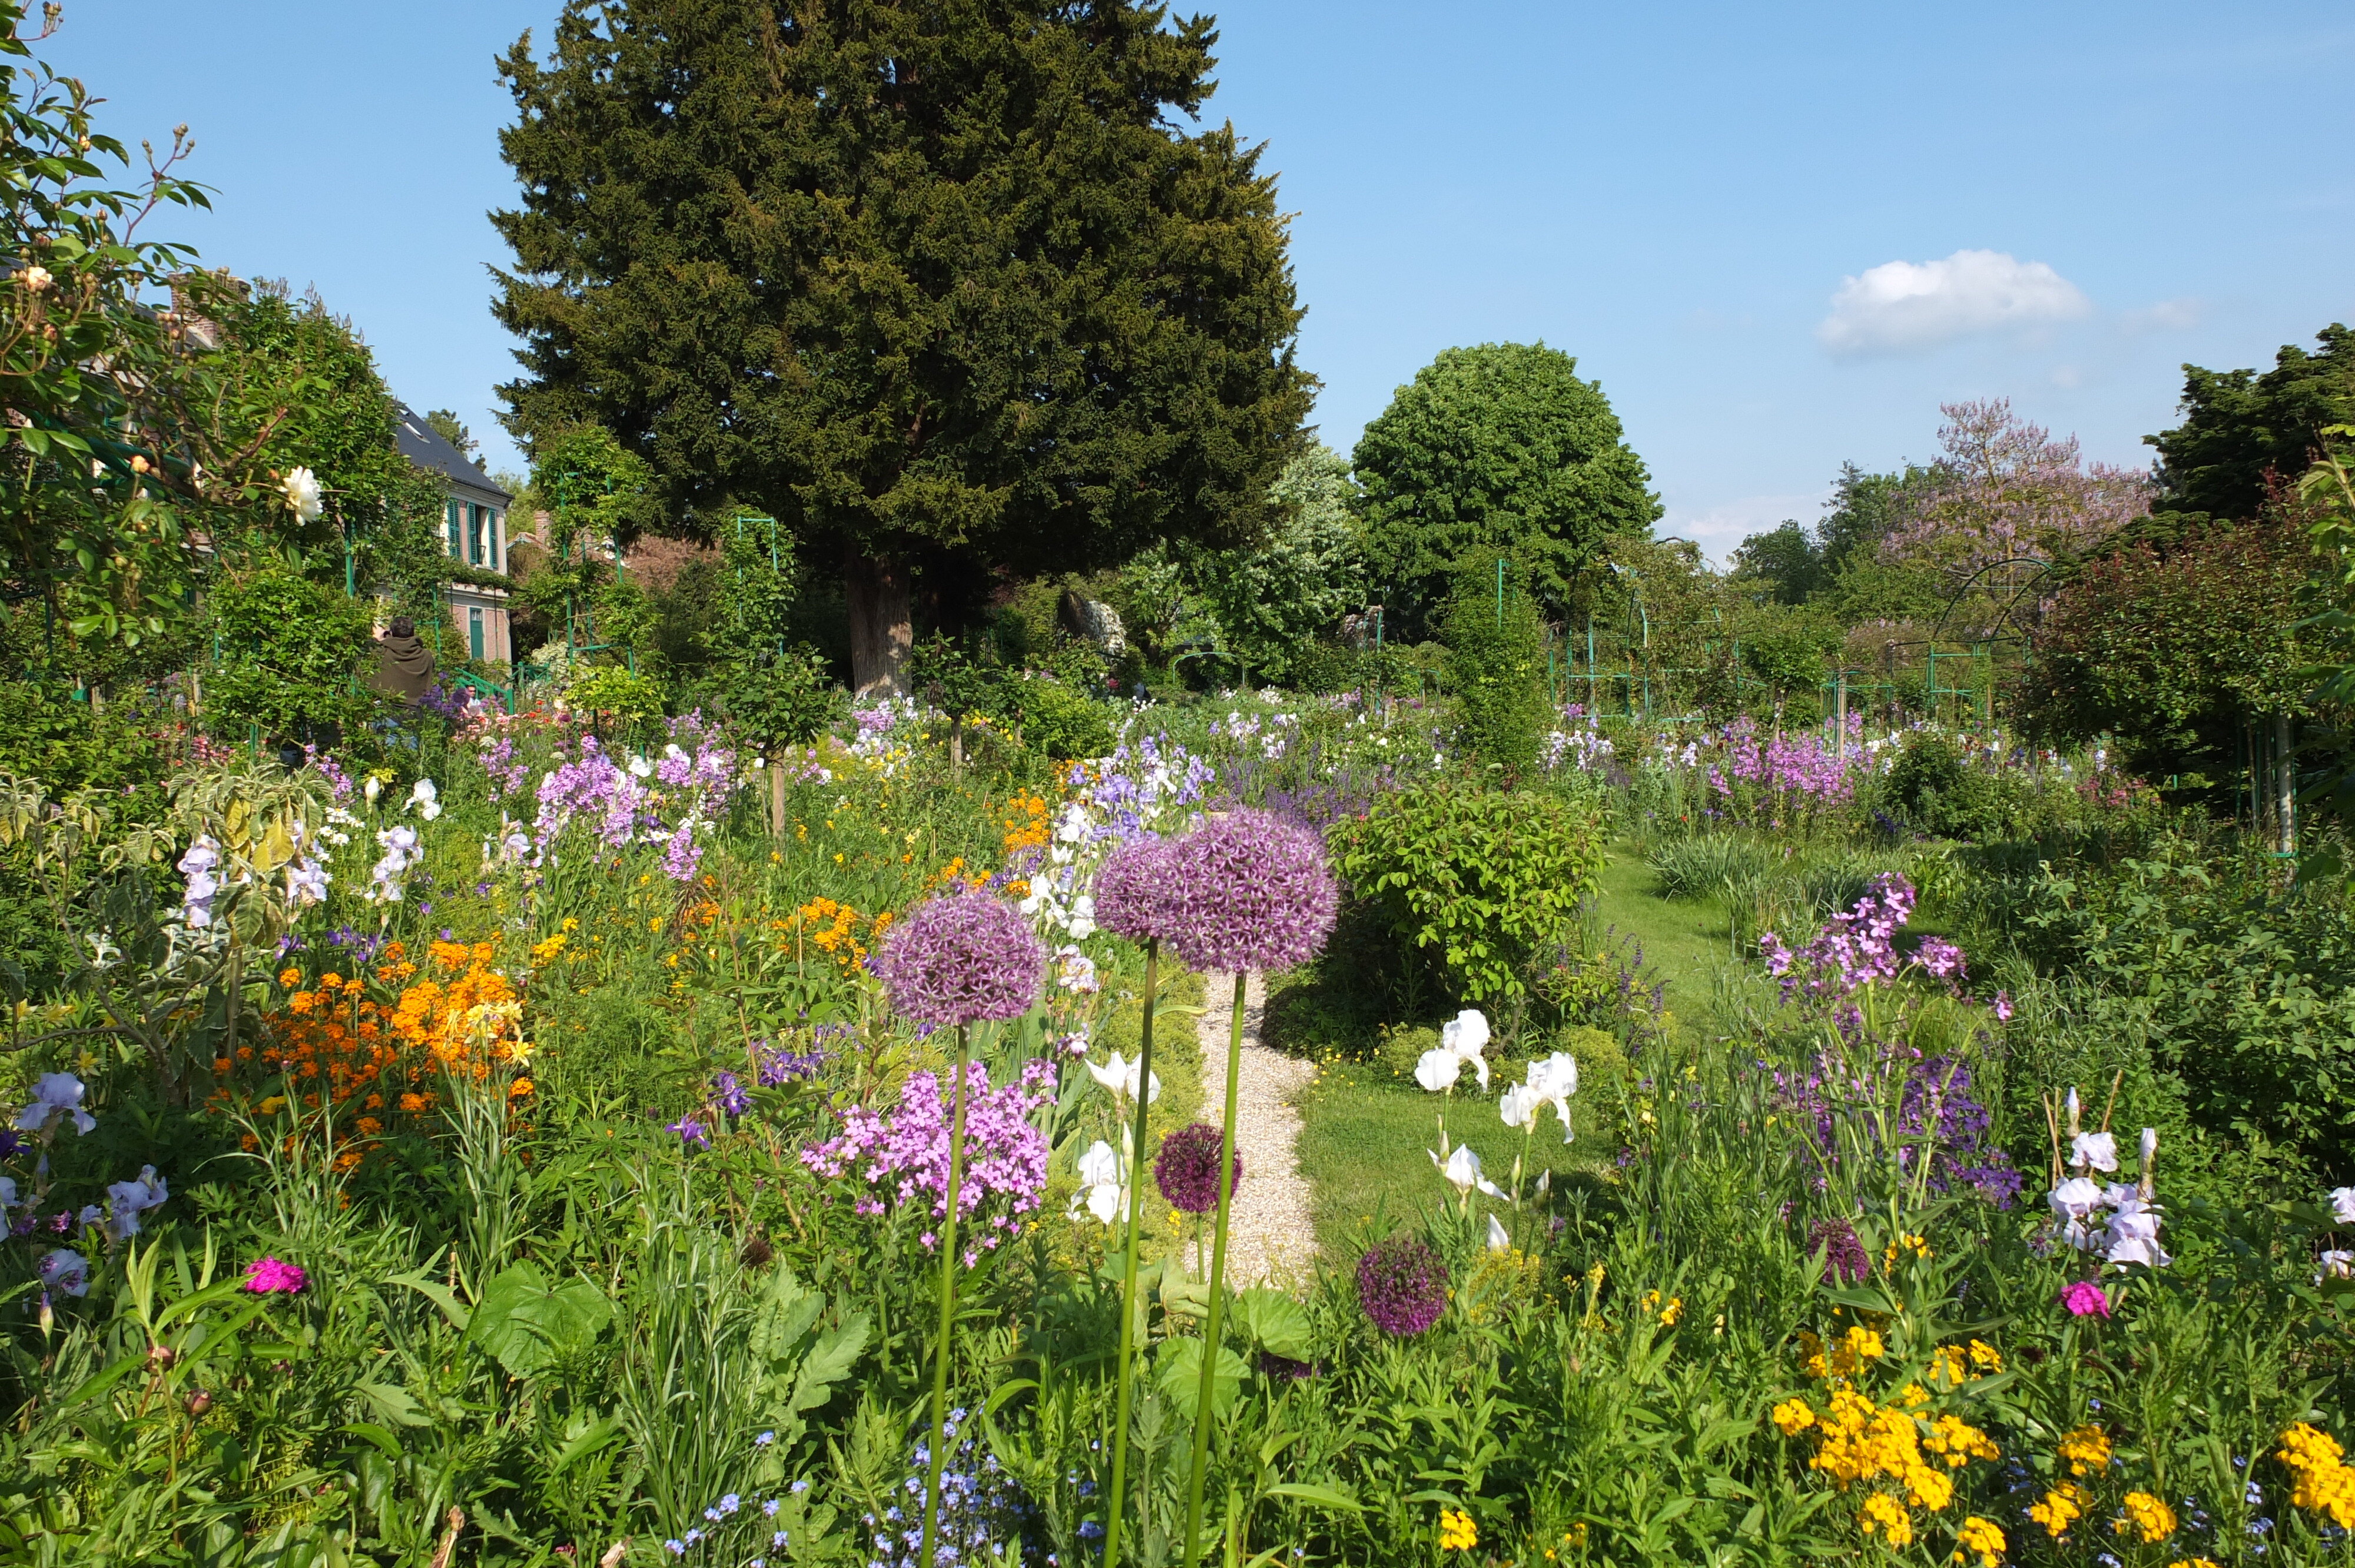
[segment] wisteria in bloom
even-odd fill
[[[853,1205],[858,1213],[873,1216],[917,1203],[934,1220],[945,1217],[949,1113],[937,1075],[918,1071],[901,1086],[899,1106],[884,1112],[856,1105],[843,1111],[841,1134],[801,1150],[802,1162],[822,1177],[852,1179],[863,1188]],[[1018,1216],[1038,1209],[1046,1185],[1049,1150],[1045,1137],[1028,1118],[1056,1098],[1056,1069],[1051,1060],[1032,1059],[1017,1081],[992,1090],[984,1064],[967,1064],[965,1142],[959,1193],[960,1225],[988,1205],[1003,1206],[985,1223],[979,1241],[964,1252],[968,1266],[1021,1229]],[[938,1244],[929,1228],[918,1238],[928,1251]]]
[[[666,721],[669,737],[659,757],[618,762],[591,735],[580,737],[574,755],[546,773],[538,786],[532,864],[541,865],[553,854],[562,835],[577,823],[591,826],[602,848],[613,852],[633,843],[662,844],[664,871],[674,881],[685,883],[695,876],[702,853],[699,840],[739,782],[735,752],[696,714]]]

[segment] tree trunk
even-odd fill
[[[854,694],[862,698],[901,696],[909,693],[907,667],[913,641],[909,571],[904,565],[854,553],[848,562],[847,588]]]

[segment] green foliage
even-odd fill
[[[1475,789],[1440,781],[1383,795],[1364,817],[1343,819],[1328,832],[1337,866],[1352,896],[1387,938],[1401,969],[1418,960],[1436,967],[1446,994],[1468,1001],[1516,1004],[1528,994],[1531,975],[1565,940],[1603,863],[1600,824],[1593,815],[1547,794]]]
[[[1277,515],[1266,539],[1236,550],[1203,553],[1194,561],[1190,574],[1220,631],[1221,645],[1247,660],[1255,677],[1281,684],[1290,679],[1299,652],[1365,602],[1362,546],[1351,507],[1355,493],[1346,460],[1321,444],[1287,464],[1270,493]]]
[[[2334,449],[2327,427],[2355,423],[2355,333],[2336,323],[2318,333],[2318,351],[2310,353],[2294,344],[2281,347],[2273,368],[2261,374],[2250,369],[2216,372],[2186,364],[2179,427],[2144,439],[2159,452],[2160,505],[2170,511],[2234,521],[2256,517],[2273,497],[2275,487],[2298,478],[2325,449],[2345,451],[2343,436]]]
[[[454,411],[444,409],[433,409],[423,415],[424,422],[459,451],[461,455],[473,461],[479,471],[485,468],[485,461],[477,455],[479,443]]]
[[[328,725],[357,731],[374,710],[375,700],[358,680],[358,665],[371,637],[369,603],[277,566],[217,586],[208,605],[219,652],[205,674],[206,720],[223,734],[241,739],[243,726],[255,725],[265,737],[301,738]]]
[[[742,501],[779,516],[807,559],[835,566],[850,557],[913,564],[951,582],[999,565],[1028,576],[1113,565],[1156,537],[1248,538],[1308,408],[1311,381],[1292,358],[1298,319],[1273,183],[1230,128],[1183,133],[1171,122],[1208,97],[1211,25],[1136,4],[932,13],[868,1],[795,16],[789,28],[740,0],[617,6],[570,0],[554,29],[552,58],[519,43],[501,63],[518,111],[501,144],[525,191],[520,207],[494,215],[518,263],[501,278],[498,318],[525,339],[525,376],[505,388],[517,430],[534,436],[599,422],[655,467],[674,501],[699,512]]]
[[[666,705],[663,685],[652,676],[636,673],[621,664],[603,664],[588,667],[565,685],[562,695],[568,706],[602,714],[609,714],[623,723],[644,722],[662,715]]]
[[[1481,563],[1460,573],[1447,610],[1444,635],[1449,652],[1449,674],[1470,748],[1483,765],[1500,769],[1507,784],[1535,768],[1539,747],[1554,714],[1546,686],[1545,628],[1518,569],[1507,569],[1500,595],[1493,564]]]
[[[783,657],[726,664],[712,681],[719,712],[751,744],[765,750],[782,746],[805,744],[845,714],[847,701],[820,655],[805,644],[795,644]]]
[[[1612,535],[1646,535],[1662,512],[1643,463],[1630,448],[1598,384],[1578,379],[1572,357],[1540,344],[1494,344],[1445,350],[1368,426],[1353,454],[1356,474],[1365,488],[1368,568],[1396,620],[1392,634],[1412,641],[1435,622],[1457,564],[1473,555],[1508,556],[1523,564],[1538,599],[1552,607],[1569,603],[1573,580]]]
[[[2027,806],[2023,787],[2016,776],[1973,763],[1949,737],[1925,730],[1910,736],[1884,782],[1883,794],[1898,816],[1922,832],[1957,840],[1987,841],[2015,835],[2023,825]]]
[[[30,682],[0,683],[0,772],[37,779],[53,793],[63,795],[85,786],[119,793],[159,785],[172,765],[168,717],[144,702],[120,700],[98,704]]]
[[[1052,675],[1032,675],[1001,684],[998,706],[1005,720],[1018,726],[1025,747],[1050,759],[1064,760],[1099,758],[1112,751],[1114,737],[1108,706]]]

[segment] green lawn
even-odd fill
[[[1382,1062],[1332,1061],[1325,1065],[1303,1100],[1302,1168],[1309,1174],[1317,1241],[1327,1256],[1343,1256],[1361,1226],[1379,1216],[1407,1217],[1454,1197],[1425,1152],[1436,1148],[1441,1098],[1424,1092],[1397,1067]],[[1669,1010],[1686,1021],[1705,1013],[1717,971],[1727,963],[1725,917],[1716,901],[1666,901],[1656,895],[1654,875],[1631,846],[1618,845],[1601,877],[1596,924],[1640,945],[1646,968],[1667,984]],[[1538,1134],[1529,1144],[1525,1182],[1550,1168],[1557,1185],[1582,1186],[1602,1179],[1618,1144],[1600,1100],[1582,1097],[1573,1103],[1580,1138],[1566,1148],[1550,1108],[1542,1113]],[[1448,1131],[1479,1154],[1491,1180],[1505,1186],[1515,1158],[1524,1152],[1523,1136],[1499,1120],[1495,1099],[1507,1081],[1500,1067],[1486,1097],[1477,1096],[1469,1074],[1449,1107]]]

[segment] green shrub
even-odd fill
[[[1553,717],[1546,683],[1545,630],[1537,608],[1508,569],[1500,599],[1494,575],[1473,570],[1460,579],[1444,627],[1453,686],[1457,696],[1467,745],[1482,763],[1503,769],[1508,779],[1535,768],[1540,742]]]
[[[115,701],[100,707],[39,683],[0,682],[0,771],[39,780],[54,798],[85,786],[113,791],[159,783],[171,768],[171,751],[166,737],[167,717],[144,704]]]
[[[1112,751],[1114,741],[1108,708],[1060,681],[1050,677],[1038,677],[1007,684],[1006,697],[1028,749],[1057,760],[1102,757]]]
[[[2016,836],[2027,823],[2031,808],[2025,781],[2016,773],[1976,767],[1949,738],[1923,732],[1909,738],[1885,782],[1884,794],[1897,815],[1916,830],[1940,837],[1980,841]]]
[[[1433,964],[1446,994],[1464,1002],[1505,1002],[1518,1012],[1537,965],[1549,960],[1572,931],[1579,905],[1590,894],[1603,863],[1600,826],[1596,817],[1546,793],[1481,790],[1443,781],[1382,796],[1366,816],[1341,820],[1329,832],[1337,863],[1362,918],[1389,943],[1402,976],[1421,963]]]
[[[806,644],[797,644],[779,658],[730,664],[716,672],[709,684],[720,714],[753,746],[763,748],[805,743],[842,715],[848,706],[844,693],[833,681],[823,656]]]
[[[204,683],[205,717],[209,726],[232,736],[253,725],[266,736],[299,738],[333,726],[357,731],[376,707],[374,696],[360,682],[360,661],[371,639],[371,602],[347,597],[340,590],[275,567],[216,587],[208,602],[218,652]]]

